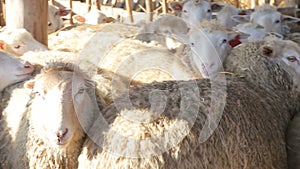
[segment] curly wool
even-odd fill
[[[99,118],[89,132],[89,137],[84,144],[83,151],[79,158],[79,168],[131,168],[135,169],[142,168],[267,168],[286,168],[286,152],[284,144],[285,131],[289,117],[287,104],[279,105],[288,95],[280,95],[256,88],[243,79],[232,77],[227,79],[227,94],[226,105],[219,125],[206,142],[201,143],[199,139],[210,113],[212,96],[223,96],[225,91],[222,83],[216,83],[213,90],[210,86],[211,81],[203,80],[180,82],[170,81],[139,86],[130,89],[129,99],[133,105],[129,108],[126,99],[115,100],[115,104],[108,107],[103,111],[104,119]],[[157,90],[164,93],[165,98],[148,100],[150,93]],[[167,104],[162,113],[150,110],[151,105],[160,105],[162,101]],[[192,88],[196,81],[199,90]],[[109,123],[109,127],[104,126],[104,120]],[[186,98],[182,96],[182,92],[187,94]],[[189,103],[182,104],[183,100]],[[180,111],[188,110],[184,113]]]

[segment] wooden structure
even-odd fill
[[[42,43],[46,45],[48,44],[48,32],[47,34],[48,29],[47,25],[48,21],[47,22],[48,14],[48,1],[44,0],[9,0],[7,1],[6,2],[6,26],[9,28],[24,28],[32,34],[35,39]]]

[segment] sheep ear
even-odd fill
[[[250,17],[250,14],[255,10],[251,9],[240,9],[238,13],[238,15],[249,15]]]
[[[24,88],[29,89],[33,89],[35,84],[35,81],[34,80],[30,80],[24,83]]]
[[[77,22],[80,23],[85,23],[86,19],[82,16],[78,15],[74,15],[73,17],[72,15],[72,19]]]
[[[250,15],[234,15],[230,17],[232,18],[230,19],[234,19],[233,20],[239,23],[246,23],[250,21]]]
[[[282,15],[282,21],[285,23],[295,22],[299,22],[300,20],[300,18],[292,17],[293,16]]]
[[[61,16],[65,16],[69,14],[72,10],[70,9],[63,8],[59,8],[59,15]]]
[[[211,6],[212,12],[218,12],[226,5],[222,4],[215,2],[216,3],[212,3]]]
[[[84,83],[86,87],[91,88],[95,88],[96,86],[96,82],[91,80],[85,79],[84,78]]]
[[[169,7],[176,12],[181,12],[183,7],[182,3],[175,1],[169,3]]]
[[[6,43],[2,40],[0,40],[0,50],[5,50],[6,46]]]
[[[265,57],[269,58],[273,58],[275,55],[275,51],[273,47],[266,45],[265,45],[261,47],[260,50],[260,54]]]

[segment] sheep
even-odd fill
[[[49,5],[48,8],[48,34],[55,32],[60,29],[64,26],[63,20],[62,20],[61,16],[64,16],[70,13],[71,10],[66,9],[62,8],[59,8],[53,5]]]
[[[299,163],[299,126],[299,113],[297,113],[289,124],[287,131],[287,150],[288,168],[291,169],[295,169],[299,168],[300,164]]]
[[[123,38],[133,38],[138,32],[140,28],[136,26],[119,23],[108,23],[106,24],[94,25],[82,24],[84,25],[79,25],[72,29],[68,30],[64,30],[60,31],[57,35],[53,34],[52,33],[49,37],[48,45],[51,50],[57,50],[71,52],[80,53],[85,46],[88,41],[94,36],[96,32],[105,32],[109,34],[114,34],[114,36],[117,35]]]
[[[237,25],[240,24],[231,18],[233,17],[231,16],[242,15],[246,15],[251,13],[251,10],[239,9],[232,5],[228,4],[216,4],[215,2],[214,7],[218,11],[217,14],[217,19],[220,24],[228,28],[232,28]]]
[[[15,83],[26,80],[27,79],[31,77],[31,73],[33,73],[34,69],[34,67],[28,62],[23,63],[12,56],[6,53],[2,52],[0,52],[0,62],[1,60],[0,73],[1,80],[0,87],[0,94],[4,88],[14,83]]]
[[[144,25],[141,29],[138,34],[135,38],[136,39],[143,41],[149,42],[154,40],[167,47],[172,50],[177,48],[182,44],[176,40],[176,38],[181,37],[188,33],[189,29],[190,29],[184,20],[176,16],[170,15],[166,15],[154,21]]]
[[[266,4],[255,7],[254,13],[253,11],[250,15],[235,15],[231,17],[236,21],[240,23],[251,22],[256,23],[264,27],[265,32],[276,32],[280,34],[285,35],[289,33],[289,27],[286,25],[291,22],[296,22],[300,21],[300,19],[295,17],[287,16],[281,14],[281,13],[277,11],[277,7],[269,5],[270,4]]]
[[[2,123],[6,123],[6,127],[2,124],[0,126],[5,128],[1,130],[1,139],[10,137],[12,141],[1,147],[0,159],[5,159],[8,161],[1,161],[1,164],[5,164],[11,168],[77,168],[77,158],[80,152],[80,148],[85,137],[85,133],[91,125],[93,120],[97,115],[102,104],[95,96],[95,82],[91,81],[88,76],[81,72],[74,64],[58,62],[51,62],[44,67],[41,73],[37,75],[34,79],[30,80],[25,83],[24,96],[27,92],[28,105],[25,104],[23,111],[16,111],[9,108],[16,105],[11,102],[25,97],[14,95],[4,112]]]
[[[300,38],[300,33],[296,32],[288,34],[284,37],[284,39],[293,41],[297,43],[298,44],[300,44],[300,40],[299,36]]]
[[[23,63],[22,61],[18,60],[12,56],[3,52],[0,52],[0,59],[1,63],[0,70],[0,81],[1,79],[0,86],[0,102],[1,100],[0,109],[0,118],[1,120],[2,113],[1,113],[4,106],[5,98],[6,98],[4,90],[8,87],[26,80],[30,78],[32,73],[34,72],[35,68],[28,62]]]
[[[280,34],[275,32],[265,32],[264,27],[261,26],[257,24],[253,23],[246,23],[242,24],[239,24],[234,27],[233,26],[233,30],[246,34],[250,35],[249,36],[247,39],[243,39],[240,41],[245,42],[249,40],[261,40],[269,36],[274,36],[280,39],[281,39],[285,38]]]
[[[115,99],[113,104],[105,108],[88,132],[88,137],[83,146],[83,150],[79,157],[79,168],[133,168],[252,168],[287,168],[287,157],[285,139],[285,133],[289,120],[293,115],[291,111],[299,108],[299,103],[297,97],[300,93],[293,90],[292,75],[280,64],[275,63],[270,60],[270,54],[280,55],[282,53],[271,53],[277,46],[266,46],[264,41],[254,41],[234,48],[224,62],[227,69],[233,71],[236,75],[219,75],[213,79],[209,79],[182,81],[173,81],[157,82],[130,88],[127,94]]]
[[[188,45],[181,51],[177,51],[175,54],[171,51],[153,41],[154,42],[148,44],[136,40],[119,38],[118,36],[101,32],[96,33],[86,45],[84,49],[81,53],[78,59],[78,63],[82,69],[86,68],[90,72],[96,67],[106,69],[131,79],[145,83],[156,81],[173,80],[171,79],[184,80],[198,78],[211,78],[216,75],[222,66],[222,62],[231,49],[230,42],[237,37],[238,33],[231,31],[220,25],[215,21],[203,21],[198,28],[191,29],[188,36],[182,37],[182,42]]]
[[[176,15],[178,15],[187,23],[189,27],[194,27],[192,26],[196,25],[203,20],[210,20],[212,17],[212,12],[211,3],[207,1],[203,0],[187,0],[183,2],[178,2],[174,1],[169,3],[169,6],[175,11]]]
[[[23,28],[18,28],[20,29],[6,29],[2,32],[0,34],[0,50],[15,56],[20,56],[29,51],[42,50],[48,50],[48,48],[44,45],[39,42],[33,38],[33,37],[27,30]]]
[[[80,23],[95,25],[103,23],[108,23],[113,21],[115,20],[111,17],[108,17],[103,13],[99,10],[95,8],[91,8],[91,10],[83,16],[77,15],[72,16],[73,21]]]
[[[38,65],[44,67],[49,62],[55,61],[59,62],[63,62],[76,63],[78,58],[78,53],[60,51],[52,50],[48,50],[46,51],[31,51],[27,52],[20,57],[19,58],[24,61],[27,61],[33,64],[34,65]]]

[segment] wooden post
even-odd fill
[[[10,0],[6,1],[6,22],[7,28],[24,28],[31,33],[36,40],[47,46],[48,42],[48,32],[47,34],[48,28],[47,24],[48,22],[48,1],[44,0]]]
[[[96,0],[96,6],[98,10],[101,10],[101,7],[100,0]]]
[[[71,9],[70,16],[70,24],[73,25],[74,24],[73,20],[72,16],[73,18],[73,5],[72,1],[74,0],[69,0],[69,8]]]
[[[132,11],[132,0],[126,0],[126,9],[127,9],[130,21],[132,24],[134,21]]]
[[[162,0],[162,8],[163,14],[167,14],[168,13],[168,9],[167,0]]]
[[[50,0],[50,4],[55,6],[56,5],[55,0]]]
[[[146,13],[147,17],[146,20],[147,22],[151,22],[153,19],[152,13],[153,11],[153,1],[151,0],[146,0]]]
[[[6,14],[5,9],[5,5],[4,0],[0,0],[0,26],[5,26],[5,12]]]
[[[92,1],[91,3],[92,0],[86,0],[87,7],[87,11],[88,13],[91,9],[91,7],[92,3],[91,5]]]

